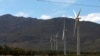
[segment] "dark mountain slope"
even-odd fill
[[[38,50],[43,50],[45,47],[45,50],[50,49],[50,37],[52,34],[56,34],[58,31],[59,35],[59,39],[58,37],[59,43],[59,50],[62,50],[63,46],[63,42],[61,36],[62,36],[63,22],[65,18],[66,24],[67,33],[66,31],[67,44],[67,50],[72,50],[72,51],[76,50],[76,38],[77,37],[73,38],[73,32],[74,24],[75,20],[74,19],[61,17],[55,18],[48,20],[42,20],[34,18],[29,18],[31,17],[27,18],[21,17],[16,17],[9,14],[5,14],[7,15],[0,16],[0,45],[8,45],[14,47],[19,47]],[[84,51],[100,51],[100,24],[98,24],[90,22],[86,22],[82,21],[81,23],[80,21],[80,32],[81,36],[80,34],[81,38],[81,49]]]

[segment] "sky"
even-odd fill
[[[79,20],[84,21],[89,21],[97,23],[99,23],[100,25],[100,0],[48,0],[44,1],[34,0],[0,0],[0,15],[9,14],[11,14],[15,16],[20,16],[18,17],[22,16],[27,17],[31,17],[40,19],[44,19],[45,20],[50,19],[54,17],[68,17],[75,18],[73,10],[74,11],[77,13],[78,13],[78,12],[81,8],[81,12],[80,15],[81,19]],[[72,5],[74,4],[79,4],[92,5],[99,6],[99,7],[86,6],[76,5]],[[66,3],[72,3],[70,4],[64,4]],[[52,1],[50,2],[45,2],[47,1]],[[57,3],[58,2],[60,3]]]

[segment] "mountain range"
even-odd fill
[[[67,50],[70,51],[76,51],[76,37],[73,37],[74,26],[75,20],[71,18],[63,17],[58,17],[46,20],[39,19],[30,17],[24,18],[26,17],[20,17],[14,16],[10,14],[7,14],[0,16],[0,45],[7,45],[11,47],[18,47],[27,49],[36,50],[50,50],[50,38],[51,36],[57,34],[55,33],[59,33],[58,42],[58,50],[63,50],[63,42],[62,38],[63,24],[65,19],[66,29],[67,30],[65,34],[66,36],[67,42],[66,40],[67,44]],[[80,30],[81,46],[81,51],[100,51],[100,24],[95,23],[87,21],[80,21]]]

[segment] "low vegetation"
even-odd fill
[[[35,56],[64,56],[63,53],[63,51],[56,51],[58,52],[54,51],[49,51],[51,50],[47,51],[39,51],[27,50],[20,48],[14,48],[6,46],[0,46],[0,55],[5,55],[18,56],[28,56],[26,55]],[[81,56],[100,56],[100,52],[81,52]],[[65,56],[76,56],[76,52],[68,52],[67,50],[67,55]]]

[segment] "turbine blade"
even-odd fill
[[[77,23],[75,20],[74,32],[73,37],[75,37],[76,30],[77,28],[76,29]]]
[[[64,35],[65,33],[63,29],[63,31],[62,40],[64,40]]]
[[[64,37],[65,33],[65,19],[64,22],[63,31],[62,40],[64,40],[64,39],[65,35]]]
[[[75,11],[76,10],[73,10],[74,16],[75,18],[77,15]]]
[[[80,9],[76,17],[76,19],[79,19],[79,14],[80,16],[81,9]]]

